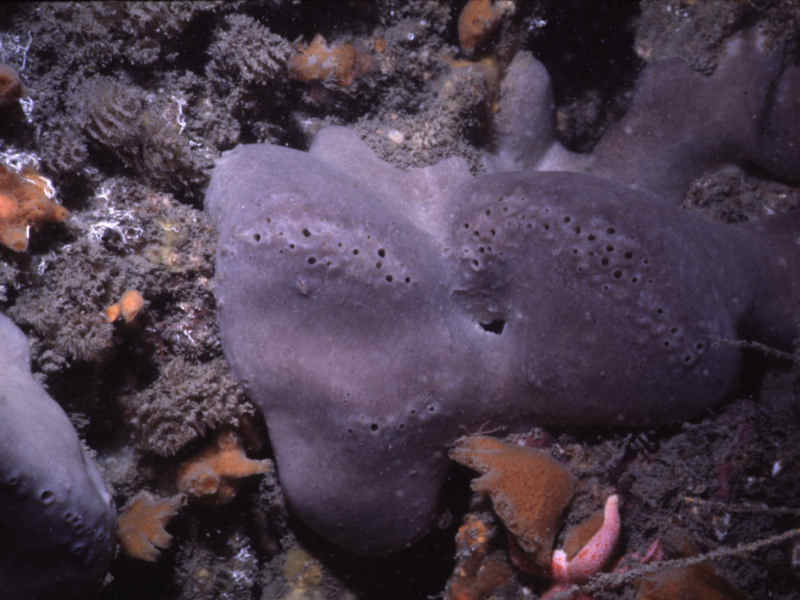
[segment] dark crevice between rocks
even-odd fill
[[[552,78],[556,104],[561,117],[557,130],[561,140],[570,150],[584,152],[591,150],[609,124],[622,116],[630,98],[626,92],[632,89],[643,63],[634,50],[635,22],[640,13],[639,2],[619,3],[588,3],[577,0],[558,1],[545,0],[543,13],[547,20],[547,25],[532,32],[524,49],[530,50],[546,67]]]

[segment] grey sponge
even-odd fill
[[[748,326],[759,338],[785,344],[794,332],[783,319],[798,307],[798,290],[785,287],[785,280],[800,280],[791,237],[709,223],[667,205],[658,198],[594,176],[576,173],[504,173],[468,179],[453,165],[399,174],[371,156],[355,134],[339,128],[309,154],[273,145],[241,146],[224,155],[216,166],[205,201],[220,230],[216,287],[224,349],[233,369],[265,414],[282,481],[294,510],[324,536],[356,552],[380,552],[401,548],[426,530],[435,513],[436,497],[447,467],[446,447],[460,434],[483,427],[544,425],[646,425],[689,418],[720,402],[737,381],[740,349],[716,341],[737,338]],[[437,181],[439,195],[419,193],[429,181]]]
[[[115,545],[113,538],[115,514],[110,495],[93,461],[87,456],[67,415],[33,378],[30,371],[27,337],[6,317],[0,314],[0,474],[0,527],[7,550],[0,561],[0,579],[3,583],[3,597],[15,600],[46,598],[81,598],[97,587],[109,564]]]
[[[631,111],[590,156],[576,157],[553,142],[548,74],[528,55],[517,57],[508,72],[497,130],[501,138],[485,165],[490,169],[526,168],[472,178],[458,159],[404,173],[377,159],[354,132],[337,127],[321,131],[308,153],[270,145],[241,146],[223,155],[216,165],[205,202],[220,231],[215,282],[224,350],[234,371],[264,412],[282,483],[294,511],[318,532],[351,551],[363,553],[397,551],[425,533],[435,517],[437,497],[448,465],[447,449],[459,435],[489,428],[528,428],[535,425],[616,426],[656,425],[691,418],[721,402],[734,387],[740,371],[741,349],[725,341],[749,337],[786,348],[798,333],[800,278],[797,215],[744,227],[712,224],[677,208],[677,197],[699,170],[724,162],[759,161],[779,175],[792,176],[797,155],[793,133],[777,133],[792,115],[798,80],[795,68],[783,69],[781,52],[767,48],[756,30],[732,38],[714,78],[704,79],[679,60],[653,64],[641,77]],[[769,140],[762,125],[776,132]]]

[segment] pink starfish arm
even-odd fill
[[[561,549],[554,551],[552,559],[552,576],[558,582],[578,583],[585,581],[600,570],[610,557],[619,537],[621,526],[619,511],[619,496],[615,494],[607,499],[604,511],[604,518],[602,526],[572,559],[568,560],[565,552]]]

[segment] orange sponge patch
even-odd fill
[[[236,496],[236,480],[253,475],[272,472],[272,462],[268,459],[254,460],[247,457],[235,433],[229,430],[219,435],[215,443],[198,456],[187,461],[179,468],[178,481],[178,488],[183,492],[199,497],[210,498],[221,504],[227,503]]]
[[[27,250],[29,228],[44,222],[64,222],[70,213],[62,206],[53,200],[55,194],[50,181],[29,167],[25,167],[19,174],[7,166],[0,163],[0,243],[17,252],[21,252]]]
[[[352,44],[347,43],[330,46],[322,35],[317,34],[308,46],[301,48],[299,52],[290,58],[288,65],[290,77],[305,82],[335,80],[339,85],[347,87],[351,85],[357,77],[365,73],[371,68],[372,60],[368,53],[359,53]]]
[[[122,513],[118,520],[118,537],[123,551],[131,557],[150,562],[156,561],[160,554],[160,549],[165,549],[169,547],[172,537],[164,528],[170,519],[175,516],[185,502],[185,496],[181,494],[168,498],[159,498],[148,492],[143,490],[132,499]]]
[[[463,51],[470,54],[493,32],[500,22],[504,12],[493,4],[493,0],[469,0],[460,13],[458,24],[458,32],[460,45]]]
[[[141,293],[136,290],[126,290],[122,295],[119,301],[109,306],[105,310],[105,317],[108,322],[113,322],[122,317],[125,323],[132,323],[144,307],[145,302]]]
[[[575,493],[575,479],[565,467],[545,453],[535,449],[508,444],[494,438],[483,436],[472,436],[460,439],[450,453],[451,458],[483,474],[472,481],[472,490],[490,494],[495,511],[520,545],[543,570],[548,569],[551,561],[553,543],[560,524],[561,515]]]
[[[494,592],[510,582],[513,576],[511,568],[498,551],[491,552],[491,542],[496,530],[479,515],[472,513],[466,516],[465,521],[459,529],[456,536],[456,555],[458,562],[446,587],[445,600],[478,600],[491,597]]]

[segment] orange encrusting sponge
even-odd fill
[[[55,194],[51,183],[48,179],[37,173],[30,167],[26,167],[19,173],[0,163],[0,244],[20,253],[27,249],[30,227],[47,222],[63,222],[69,217],[68,210],[53,200]]]
[[[544,452],[532,448],[505,443],[497,439],[485,436],[471,436],[460,439],[450,451],[451,458],[483,474],[472,481],[472,490],[490,494],[495,511],[520,545],[543,571],[549,570],[555,536],[561,524],[561,515],[573,497],[575,490],[575,478],[565,467]]]

